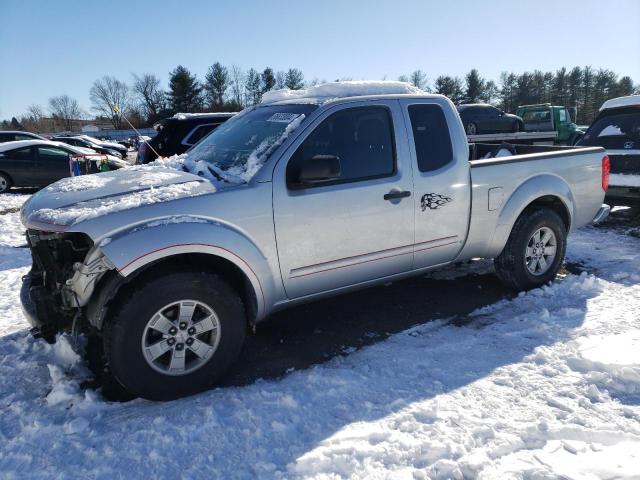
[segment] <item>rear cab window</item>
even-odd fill
[[[440,169],[453,162],[453,151],[449,129],[443,110],[438,104],[415,104],[408,107],[408,111],[414,140],[417,164],[420,172],[431,172]]]

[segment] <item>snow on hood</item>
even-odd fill
[[[424,91],[406,82],[394,81],[345,81],[326,83],[305,89],[297,90],[283,89],[266,92],[263,96],[262,103],[270,103],[287,100],[312,99],[321,99],[326,100],[334,98],[373,95],[396,94],[424,94]]]
[[[103,173],[63,179],[38,192],[24,206],[22,212],[23,223],[68,226],[109,214],[142,206],[205,194],[213,193],[217,190],[212,183],[194,174],[167,168],[141,166]]]

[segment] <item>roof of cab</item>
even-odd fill
[[[439,95],[431,95],[408,83],[396,81],[345,81],[327,83],[299,90],[284,89],[269,91],[263,95],[262,104],[298,104],[302,103],[323,104],[338,99],[365,98],[378,98],[382,96],[406,96],[439,97]]]

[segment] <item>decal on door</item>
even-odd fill
[[[423,195],[421,199],[421,203],[422,211],[424,211],[428,208],[432,210],[437,209],[448,203],[452,201],[452,198],[440,194],[432,193],[428,193]]]

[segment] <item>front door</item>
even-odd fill
[[[394,134],[403,131],[404,123],[398,102],[391,100],[360,102],[338,106],[328,111],[307,128],[302,138],[295,142],[274,170],[274,215],[278,253],[284,286],[288,297],[295,298],[380,278],[410,270],[413,264],[414,204],[412,173],[406,136]],[[341,166],[340,177],[329,182],[299,187],[291,183],[291,170],[319,155],[338,156]]]

